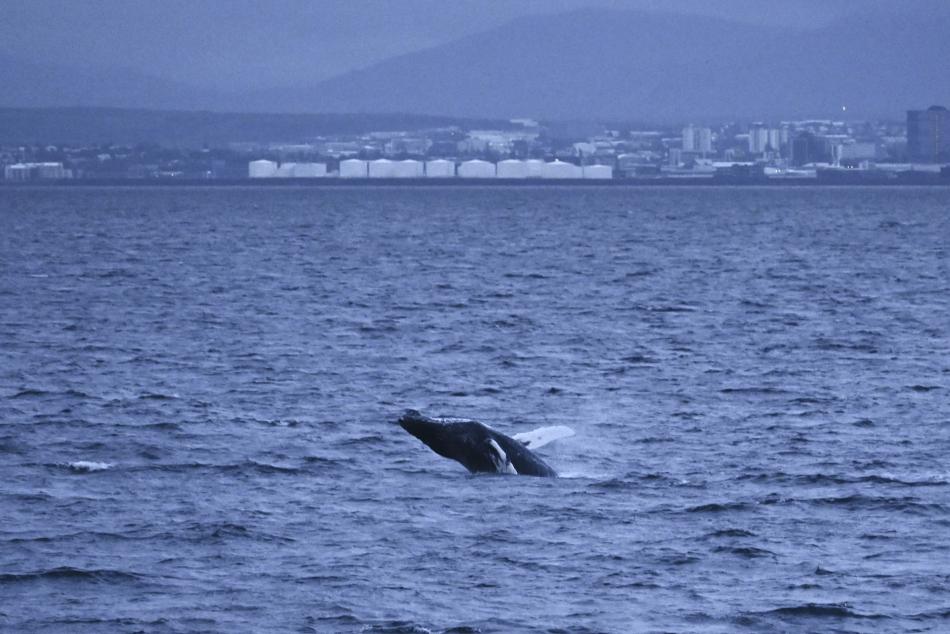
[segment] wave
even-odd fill
[[[383,444],[388,442],[387,438],[379,434],[370,434],[368,435],[350,438],[340,441],[338,444],[342,446],[350,446],[367,444],[372,445]]]
[[[940,504],[927,502],[923,502],[916,497],[883,497],[855,494],[846,496],[817,498],[794,500],[803,503],[816,506],[824,506],[841,507],[851,510],[890,510],[946,513],[946,508]]]
[[[193,471],[210,471],[227,474],[236,473],[283,474],[293,474],[300,473],[304,470],[299,467],[277,465],[259,462],[252,460],[248,460],[238,463],[216,464],[195,462],[154,464],[142,465],[130,468],[134,471],[157,471],[171,473],[179,473]]]
[[[735,502],[733,503],[712,503],[690,507],[686,509],[686,512],[691,513],[715,513],[746,510],[752,506],[748,503],[740,502]]]
[[[824,351],[833,351],[837,352],[846,351],[859,352],[871,354],[875,354],[879,352],[879,348],[870,342],[862,341],[842,341],[823,338],[817,338],[814,343],[816,349]]]
[[[633,364],[654,364],[658,362],[658,359],[650,356],[639,354],[632,354],[621,358],[620,360],[626,363]]]
[[[142,394],[137,397],[140,400],[175,400],[180,398],[180,396],[176,394],[168,394],[153,392],[147,392]]]
[[[714,549],[713,552],[731,554],[750,559],[767,557],[768,558],[772,558],[776,557],[776,553],[768,550],[750,546],[738,547],[721,546]]]
[[[777,482],[801,485],[815,485],[870,484],[876,484],[906,487],[930,487],[945,486],[950,484],[950,480],[945,477],[933,476],[920,480],[902,479],[892,476],[875,474],[863,476],[848,476],[833,474],[816,473],[808,474],[794,474],[778,471],[780,472],[747,474],[736,477],[735,481],[772,482]]]
[[[764,387],[750,386],[748,387],[740,387],[724,388],[720,390],[720,393],[726,394],[749,395],[778,395],[789,394],[793,393],[785,389],[770,387]]]
[[[46,502],[54,499],[52,495],[44,492],[30,493],[16,493],[0,492],[0,496],[12,499],[19,502],[25,502],[29,503],[36,502]]]
[[[807,603],[799,605],[784,607],[757,613],[759,615],[774,615],[782,617],[822,617],[868,619],[888,619],[887,615],[859,613],[849,603],[831,603],[827,604],[817,603]]]
[[[64,464],[64,466],[77,473],[89,473],[107,470],[115,465],[111,463],[90,461],[75,461]]]
[[[141,579],[141,575],[125,571],[106,569],[92,569],[88,570],[70,567],[59,567],[51,569],[24,573],[10,573],[0,574],[0,584],[20,583],[38,580],[71,580],[90,581],[108,583],[117,583],[129,581],[136,581]]]
[[[337,465],[340,461],[336,459],[320,456],[313,455],[311,456],[306,456],[303,458],[304,462],[311,465],[328,466]]]
[[[27,388],[21,390],[14,394],[9,396],[8,398],[13,399],[18,399],[23,398],[45,396],[50,394],[50,392],[44,390],[32,388]]]
[[[340,629],[349,630],[356,626],[360,627],[359,631],[383,634],[434,634],[433,631],[411,621],[403,620],[392,620],[372,622],[360,619],[348,613],[315,617],[308,617],[307,622],[312,625],[321,625],[319,630],[312,627],[308,627],[301,631],[308,631],[313,632],[324,631],[323,626],[328,624],[337,626],[329,631]],[[444,631],[444,634],[451,632],[458,634],[481,631],[477,629],[471,629],[466,626],[460,626]]]
[[[755,537],[756,534],[746,530],[740,529],[722,529],[705,534],[702,538],[705,539],[719,538],[734,537]]]
[[[6,540],[5,543],[15,544],[18,543],[47,543],[87,538],[95,540],[123,540],[146,539],[148,538],[137,537],[115,533],[99,531],[81,531],[77,532],[57,535],[41,535],[33,537],[16,537]]]
[[[915,620],[919,620],[942,619],[940,620],[950,619],[950,608],[939,608],[934,610],[922,613],[916,614],[910,617]]]
[[[20,399],[35,398],[50,396],[68,397],[80,399],[97,399],[99,398],[84,391],[71,388],[58,391],[47,390],[36,388],[24,388],[13,394],[6,397],[12,400]]]
[[[134,631],[138,632],[145,631],[142,626],[163,626],[169,623],[168,619],[164,618],[160,618],[153,620],[145,620],[128,617],[121,617],[117,618],[63,618],[51,619],[42,621],[42,625],[61,626],[66,626],[64,631],[73,631],[76,626],[109,626],[111,632],[117,628],[135,628],[127,631]]]
[[[915,384],[907,387],[906,389],[916,392],[928,392],[938,390],[941,388],[939,386],[931,385],[927,385]]]
[[[199,522],[193,522],[182,525],[176,525],[173,529],[140,537],[128,537],[124,539],[145,539],[167,543],[177,541],[183,541],[198,544],[219,544],[223,542],[244,540],[268,543],[293,543],[298,540],[294,537],[266,532],[235,522],[222,521],[205,523]]]
[[[657,313],[687,313],[696,312],[700,309],[696,307],[684,304],[638,304],[633,307],[634,310]]]
[[[368,626],[361,631],[384,634],[433,634],[433,631],[409,621],[389,621]]]

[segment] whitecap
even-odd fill
[[[114,466],[113,464],[104,462],[86,461],[76,461],[70,462],[65,465],[70,469],[77,472],[87,473],[105,470],[109,469]]]

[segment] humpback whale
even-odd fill
[[[417,438],[439,455],[459,462],[471,472],[503,473],[549,477],[556,477],[557,473],[531,450],[557,439],[573,435],[573,430],[563,426],[543,428],[512,437],[499,432],[477,421],[451,418],[430,418],[414,410],[407,410],[397,422],[402,428]]]

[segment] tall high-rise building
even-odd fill
[[[912,110],[907,112],[907,128],[908,152],[910,160],[914,162],[935,163],[950,162],[950,111],[941,106],[933,106],[926,110]]]
[[[696,151],[695,144],[696,141],[695,136],[695,128],[691,125],[682,129],[682,150],[685,152],[692,152]]]
[[[699,152],[704,154],[712,152],[712,131],[708,128],[701,128],[690,125],[682,129],[682,150],[685,152]]]
[[[755,155],[764,154],[769,152],[778,154],[787,143],[788,139],[787,134],[787,130],[781,129],[769,128],[763,124],[759,123],[752,125],[749,130],[749,152]]]
[[[773,152],[777,154],[783,153],[783,149],[787,146],[789,139],[787,128],[781,128],[777,129],[773,128],[768,130],[768,144]]]

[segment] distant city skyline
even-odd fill
[[[634,183],[730,183],[735,184],[828,182],[839,183],[950,184],[950,116],[945,108],[935,106],[906,112],[906,124],[890,121],[799,120],[778,122],[726,123],[713,127],[698,126],[643,128],[574,122],[444,120],[421,118],[348,116],[333,121],[320,116],[245,115],[237,129],[231,116],[202,113],[128,114],[125,129],[138,125],[136,140],[122,144],[113,141],[71,143],[54,133],[56,113],[33,111],[35,131],[48,135],[31,143],[5,141],[13,131],[0,125],[0,184],[77,179],[86,182],[140,181],[241,183],[247,180],[306,181],[333,179],[380,180],[457,179],[602,181],[619,179]],[[163,147],[153,135],[164,125],[171,131],[190,120],[203,140],[200,147]],[[65,111],[71,130],[105,125],[121,111],[103,110],[97,122],[87,117],[85,124]],[[207,143],[213,126],[223,135],[217,144]],[[246,129],[256,127],[257,141],[246,140]],[[171,115],[178,119],[178,125],[160,122]]]

